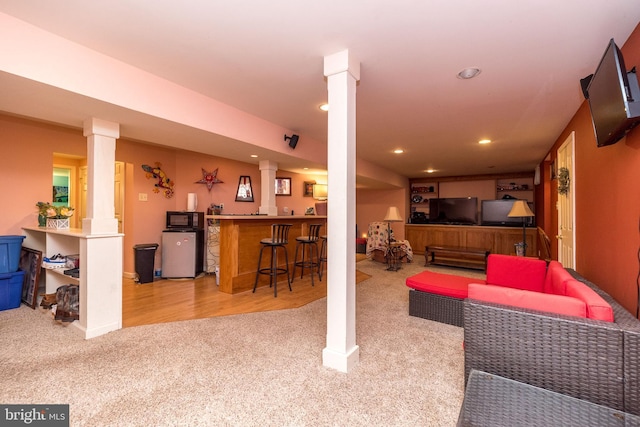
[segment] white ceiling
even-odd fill
[[[323,77],[323,57],[347,49],[361,62],[361,78],[357,90],[357,156],[407,177],[425,176],[427,167],[437,169],[436,176],[463,175],[534,170],[583,101],[579,80],[594,71],[610,37],[621,47],[640,20],[639,0],[435,0],[327,0],[320,2],[293,0],[260,1],[256,0],[153,0],[0,0],[0,11],[288,129],[300,135],[300,146],[307,140],[326,141],[327,117],[317,107],[326,100],[326,82]],[[4,74],[0,80],[3,99],[0,109],[62,123],[72,121],[72,115],[116,108],[87,99],[74,100],[75,111],[54,102],[25,105],[25,91],[53,91]],[[128,137],[152,142],[168,135],[183,145],[190,139],[202,139],[198,132],[125,111],[141,123],[154,120],[154,126],[130,126]],[[459,80],[455,75],[469,65],[481,68],[481,74],[473,80]],[[489,137],[494,143],[483,147],[476,142]],[[236,149],[241,149],[246,162],[247,147],[237,141]],[[392,155],[394,148],[404,148],[404,155]],[[292,170],[298,165],[288,159],[287,167]],[[62,93],[50,99],[63,100]]]

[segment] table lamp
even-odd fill
[[[513,204],[511,209],[507,216],[510,217],[521,217],[523,226],[523,239],[522,243],[523,247],[523,256],[526,256],[526,219],[535,216],[529,207],[526,200],[516,200]]]
[[[327,214],[327,203],[326,201],[328,197],[328,184],[313,184],[313,198],[319,201],[315,203],[316,214],[326,216]]]
[[[391,229],[390,222],[402,222],[404,221],[400,214],[399,209],[394,206],[388,208],[387,212],[383,220],[383,221],[388,223],[388,239],[387,254],[388,270],[392,270],[397,271],[398,267],[395,262],[395,260],[392,264],[391,257],[392,256],[391,249]]]

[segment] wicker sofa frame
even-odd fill
[[[615,322],[609,322],[547,313],[467,299],[463,301],[465,356],[465,384],[472,369],[483,371],[602,405],[640,416],[640,322],[606,293],[570,269],[566,269],[577,279],[593,289],[613,307]]]

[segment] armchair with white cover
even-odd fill
[[[410,244],[408,240],[396,240],[393,235],[393,230],[387,222],[373,222],[369,224],[367,236],[366,257],[382,263],[387,263],[388,247],[390,242],[400,244],[399,255],[400,260],[406,262],[411,262],[413,258],[413,252]]]

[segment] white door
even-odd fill
[[[558,150],[556,160],[558,191],[558,200],[557,204],[558,212],[558,261],[566,268],[575,268],[575,251],[574,247],[575,241],[575,173],[574,160],[575,132],[572,132]]]
[[[118,233],[123,233],[124,227],[123,228],[124,212],[124,193],[125,185],[124,187],[125,171],[125,163],[117,161],[115,163],[114,195],[114,215],[118,222]]]

